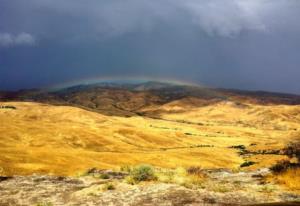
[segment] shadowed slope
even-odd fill
[[[103,83],[88,85],[80,85],[54,91],[32,90],[23,90],[15,92],[0,92],[0,101],[29,101],[40,102],[57,105],[67,105],[80,107],[101,113],[102,114],[114,116],[130,116],[143,115],[143,111],[153,107],[160,107],[166,104],[174,104],[174,101],[181,102],[186,106],[199,107],[214,104],[225,100],[235,102],[239,104],[275,105],[300,105],[300,96],[295,95],[263,92],[253,92],[233,90],[216,89],[194,86],[179,85],[156,82],[145,82],[147,83],[133,84],[109,83]]]

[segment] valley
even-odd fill
[[[121,168],[144,164],[151,165],[156,168],[163,168],[167,170],[176,170],[176,168],[199,168],[203,171],[212,170],[213,174],[219,170],[232,172],[240,175],[270,168],[280,161],[296,161],[285,149],[300,140],[300,105],[295,104],[298,97],[278,96],[267,97],[264,102],[258,98],[237,93],[226,96],[222,93],[201,88],[188,87],[180,88],[164,84],[161,88],[151,89],[139,86],[139,89],[97,87],[62,90],[54,93],[28,92],[16,95],[2,93],[0,105],[4,107],[0,109],[0,175],[4,177],[40,175],[48,175],[74,177],[82,176],[87,171],[92,168],[117,171]],[[281,190],[293,191],[297,195],[300,191],[299,184],[291,186],[287,182],[281,181]],[[264,178],[265,184],[278,187],[276,177],[267,172]],[[290,176],[285,176],[284,180],[289,180]],[[232,184],[232,180],[225,180]]]

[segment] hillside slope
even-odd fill
[[[160,114],[154,118],[143,116],[124,117],[120,116],[109,116],[70,106],[55,106],[41,103],[17,102],[1,102],[0,105],[11,105],[17,109],[0,109],[0,165],[3,173],[7,175],[40,173],[47,174],[51,173],[61,175],[74,175],[91,167],[106,168],[114,168],[124,165],[132,165],[140,163],[148,163],[162,167],[179,167],[200,166],[204,168],[238,168],[240,164],[249,159],[257,163],[250,168],[267,167],[281,159],[285,159],[286,155],[274,154],[264,154],[258,153],[245,157],[239,155],[239,150],[230,147],[237,145],[244,145],[249,151],[276,150],[280,151],[285,145],[299,137],[300,122],[299,117],[300,106],[268,106],[250,105],[242,107],[231,102],[224,102],[193,108],[188,103],[189,110],[185,108],[185,102],[175,102],[159,107]],[[173,112],[174,106],[178,107],[179,103],[185,110],[176,113],[166,111],[171,108]],[[143,111],[150,116],[158,111],[156,107],[149,107],[150,111]]]
[[[0,92],[0,101],[22,101],[39,102],[56,105],[63,105],[80,107],[106,115],[115,116],[123,116],[123,117],[144,115],[143,111],[148,110],[153,107],[160,107],[166,104],[179,102],[183,102],[185,106],[199,107],[225,101],[234,102],[238,104],[251,104],[264,106],[271,105],[300,105],[300,96],[296,95],[275,93],[219,89],[187,85],[178,85],[156,82],[144,82],[146,83],[133,84],[102,83],[89,85],[79,85],[54,91],[41,90],[37,89],[29,90],[22,90],[14,92]]]

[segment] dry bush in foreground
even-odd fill
[[[291,158],[296,158],[298,162],[291,162],[288,160],[283,160],[278,162],[270,168],[273,172],[275,174],[274,177],[275,181],[279,183],[280,184],[284,185],[289,188],[289,189],[298,191],[300,194],[300,139],[296,142],[288,145],[284,150],[284,154],[285,154]]]
[[[187,169],[180,167],[177,168],[172,170],[173,169],[163,169],[161,168],[157,170],[156,171],[157,180],[161,182],[177,184],[188,188],[202,188],[205,180],[205,176],[202,172],[200,167],[191,167]]]
[[[300,164],[298,163],[292,163],[288,160],[283,160],[279,161],[274,165],[270,168],[273,173],[278,174],[285,172],[290,169],[295,169],[300,168]]]
[[[193,166],[191,168],[190,166],[187,170],[187,173],[192,175],[196,175],[201,176],[202,175],[202,171],[201,167],[197,167]]]
[[[283,150],[283,154],[284,154],[291,158],[296,158],[297,160],[297,162],[292,162],[289,160],[283,160],[278,162],[270,168],[274,173],[280,173],[285,172],[290,169],[295,169],[300,168],[300,140],[299,140],[296,142],[291,143],[284,149]]]
[[[155,181],[167,183],[171,183],[183,186],[189,188],[202,188],[206,177],[204,173],[202,172],[200,167],[191,167],[186,169],[181,167],[175,169],[155,168],[150,165],[139,165],[134,167],[128,166],[124,166],[119,169],[122,171],[126,171],[129,175],[125,179],[126,182],[133,185],[143,181]]]
[[[284,154],[288,155],[290,157],[295,157],[299,160],[297,161],[300,162],[300,139],[296,142],[290,143],[284,150]]]
[[[142,181],[147,181],[156,180],[155,172],[153,167],[149,165],[140,165],[135,167],[131,169],[130,168],[129,175],[126,179],[129,184],[134,184],[138,183]]]
[[[103,188],[103,190],[106,190],[104,191],[109,190],[115,190],[116,188],[114,184],[112,183],[106,183]]]

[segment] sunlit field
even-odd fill
[[[272,166],[276,161],[289,158],[284,155],[277,154],[276,151],[281,149],[299,135],[300,106],[266,106],[248,105],[244,107],[238,107],[233,104],[225,103],[220,103],[216,105],[193,108],[186,112],[170,113],[161,111],[161,119],[154,119],[147,117],[129,117],[107,116],[73,107],[63,106],[52,106],[47,104],[11,102],[6,104],[16,106],[16,110],[0,110],[0,145],[2,174],[11,175],[16,174],[21,175],[34,173],[64,175],[74,175],[91,167],[108,168],[115,168],[125,165],[133,165],[141,163],[148,163],[156,166],[169,168],[198,166],[204,168],[224,168],[237,169],[244,162],[250,160],[256,163],[246,169],[248,170]],[[240,149],[233,147],[238,145],[243,145],[247,151],[258,153],[248,158],[239,156]]]

